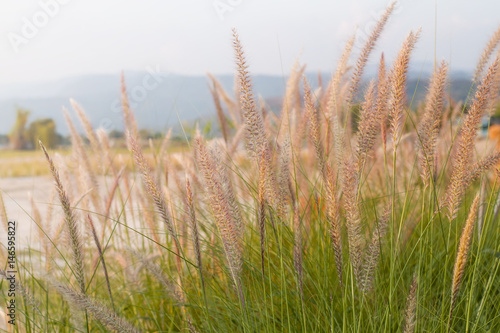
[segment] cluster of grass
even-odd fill
[[[80,106],[72,103],[89,139],[87,146],[77,134],[69,114],[65,113],[72,136],[72,159],[78,161],[79,168],[68,168],[67,158],[56,158],[41,145],[58,191],[58,199],[43,218],[34,202],[31,217],[40,229],[40,243],[18,253],[19,321],[13,331],[44,332],[127,332],[150,331],[173,332],[340,332],[496,332],[500,330],[500,227],[498,220],[500,185],[496,174],[488,171],[499,163],[500,154],[476,142],[479,120],[491,110],[498,97],[500,82],[499,58],[491,59],[500,40],[500,29],[483,53],[471,87],[472,98],[464,106],[446,101],[447,63],[436,65],[425,104],[412,113],[405,91],[408,65],[420,32],[410,32],[388,70],[382,54],[377,78],[366,89],[354,130],[351,126],[351,112],[366,64],[395,4],[390,5],[378,23],[351,69],[349,64],[354,37],[349,40],[329,83],[313,91],[303,76],[305,68],[296,63],[291,72],[281,111],[277,116],[262,103],[256,103],[242,45],[235,31],[233,40],[237,67],[235,96],[225,91],[213,76],[211,87],[223,137],[208,142],[198,132],[189,143],[191,151],[179,154],[168,154],[169,133],[159,145],[142,143],[122,80],[123,115],[127,130],[128,155],[115,156],[105,132],[93,129]],[[100,184],[96,178],[102,173],[111,183]],[[57,220],[54,210],[61,210],[65,215]],[[1,300],[9,300],[2,284]],[[3,210],[0,215],[5,222],[9,213]],[[6,255],[2,245],[0,259]]]

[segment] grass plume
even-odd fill
[[[452,317],[456,304],[460,287],[464,276],[467,259],[469,253],[473,235],[474,226],[477,219],[477,215],[479,206],[479,193],[475,198],[472,204],[464,227],[461,235],[454,267],[451,291],[451,301],[448,325],[448,333],[450,330],[452,321]]]
[[[81,236],[76,217],[67,194],[66,193],[61,181],[57,170],[43,143],[39,140],[39,144],[47,160],[52,175],[54,179],[56,188],[58,192],[60,202],[64,212],[65,220],[65,224],[67,228],[73,256],[73,273],[77,281],[81,293],[85,295],[86,291],[84,268],[84,263]]]
[[[460,129],[460,136],[456,153],[453,159],[450,181],[446,194],[443,205],[447,207],[447,215],[450,220],[455,219],[457,215],[459,207],[468,184],[466,176],[469,172],[474,148],[474,144],[477,133],[477,128],[488,104],[491,95],[490,91],[496,74],[498,70],[499,62],[499,58],[496,58],[489,68],[488,72],[476,92],[475,98],[467,114],[464,119]]]
[[[66,286],[60,284],[56,284],[55,287],[58,291],[71,305],[80,309],[88,311],[91,314],[108,329],[115,332],[134,333],[141,332],[125,319],[120,316],[99,302],[85,295],[84,293],[78,292]]]
[[[415,331],[416,321],[417,296],[418,281],[416,274],[413,279],[408,296],[407,301],[405,313],[405,317],[404,328],[403,333],[412,333]]]
[[[434,73],[431,79],[425,105],[425,110],[419,125],[418,131],[417,146],[419,146],[419,159],[421,176],[426,187],[430,185],[435,163],[436,145],[440,127],[440,123],[443,111],[444,93],[447,77],[448,65],[443,61]]]

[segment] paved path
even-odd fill
[[[33,242],[32,237],[38,237],[38,231],[36,225],[32,220],[32,208],[31,199],[32,197],[37,206],[43,219],[46,215],[53,189],[53,180],[47,176],[41,176],[38,177],[0,178],[0,187],[9,220],[17,222],[17,247],[24,248],[29,242]],[[5,243],[4,237],[0,237],[0,242]],[[3,220],[1,228],[3,234],[4,229]],[[53,212],[56,213],[57,209]]]

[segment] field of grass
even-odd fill
[[[237,70],[237,87],[233,97],[212,77],[212,92],[223,137],[207,140],[198,131],[180,151],[169,151],[170,137],[149,144],[140,140],[133,112],[129,106],[125,81],[122,86],[123,115],[127,130],[127,151],[112,150],[106,133],[92,128],[82,108],[74,106],[89,143],[85,145],[79,134],[72,130],[72,151],[61,154],[43,148],[39,153],[19,153],[11,158],[45,159],[45,170],[53,176],[59,194],[44,217],[32,203],[32,219],[40,231],[39,242],[17,251],[16,326],[0,327],[9,332],[432,332],[500,332],[500,226],[498,219],[500,197],[499,170],[500,154],[489,141],[477,142],[478,125],[498,99],[500,83],[499,57],[493,56],[500,39],[499,29],[482,55],[471,89],[471,98],[460,105],[446,97],[448,64],[438,63],[428,88],[427,101],[414,112],[405,88],[411,53],[419,39],[419,32],[410,32],[401,47],[391,65],[381,56],[378,77],[369,84],[361,101],[355,100],[367,61],[375,56],[373,49],[394,7],[393,3],[381,18],[356,60],[351,60],[354,36],[347,43],[331,81],[313,90],[303,77],[304,69],[299,63],[292,68],[281,112],[275,113],[256,103],[243,48],[236,31],[233,39]],[[0,301],[4,310],[11,298],[8,293],[9,280],[0,281]],[[110,177],[114,181],[98,191],[97,176]],[[1,243],[0,263],[6,262],[8,243]],[[0,267],[0,276],[7,277],[8,266]],[[0,217],[6,223],[9,211],[2,210]],[[361,106],[356,116],[351,112],[358,101]]]
[[[0,178],[17,177],[31,177],[49,175],[50,173],[45,159],[39,150],[0,150]],[[176,142],[175,144],[167,148],[168,153],[172,154],[177,153],[181,153],[187,150],[187,145],[182,142]],[[126,148],[113,148],[112,152],[115,160],[124,159],[131,154]],[[69,148],[66,149],[63,148],[59,149],[53,150],[53,154],[57,154],[67,158],[73,151]],[[145,150],[146,154],[154,155],[150,147],[146,147]],[[133,170],[133,164],[131,160],[127,165],[128,170]],[[119,162],[114,161],[113,163],[118,165]]]
[[[48,174],[48,171],[45,160],[39,151],[22,151],[4,150],[0,150],[0,178],[11,177],[21,177],[36,176]],[[67,154],[67,151],[61,150],[63,151],[57,151],[61,154]]]

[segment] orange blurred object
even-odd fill
[[[493,140],[497,140],[496,148],[499,149],[500,149],[500,125],[494,124],[495,125],[491,125],[489,129],[488,134],[489,139]]]

